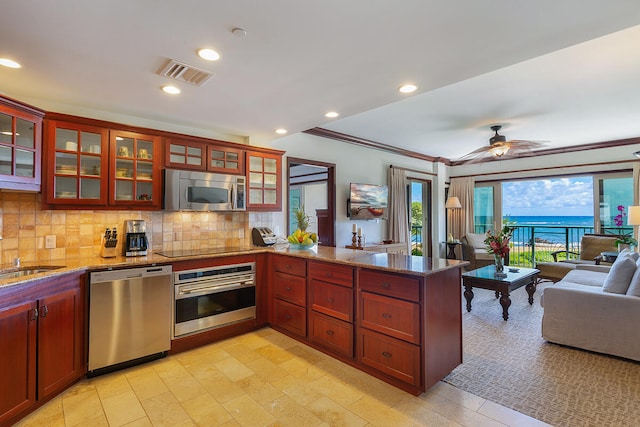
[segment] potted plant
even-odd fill
[[[626,248],[630,249],[632,252],[638,243],[636,239],[632,236],[628,234],[624,233],[622,228],[624,223],[624,219],[627,215],[625,211],[625,207],[622,205],[618,205],[617,210],[620,212],[614,218],[614,222],[618,229],[618,238],[615,242],[618,248],[619,252]]]

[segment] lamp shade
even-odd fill
[[[458,197],[453,196],[448,198],[445,204],[445,208],[450,209],[457,209],[462,208],[462,206],[458,198]]]
[[[629,209],[627,219],[627,225],[640,225],[640,206],[629,206]]]

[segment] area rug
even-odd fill
[[[548,282],[542,282],[535,293],[533,306],[528,304],[526,291],[523,287],[513,292],[508,321],[502,320],[502,309],[493,291],[474,289],[475,296],[472,302],[472,311],[468,313],[463,300],[463,363],[443,380],[449,384],[555,426],[640,426],[640,363],[549,343],[541,338],[541,322],[543,310],[539,302],[540,295],[546,286],[554,286]]]

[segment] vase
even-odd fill
[[[496,273],[503,273],[504,269],[504,261],[502,256],[497,254],[493,254],[495,266],[495,269]]]
[[[632,252],[635,250],[634,245],[630,244],[618,243],[618,252],[620,252],[624,250],[625,249],[629,249],[630,252]]]

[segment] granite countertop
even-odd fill
[[[116,268],[132,268],[153,265],[169,264],[179,261],[263,253],[276,253],[320,261],[327,261],[352,266],[363,267],[414,275],[423,276],[447,269],[458,268],[468,264],[468,262],[438,258],[429,258],[389,253],[377,253],[345,248],[324,247],[320,246],[312,249],[302,250],[298,249],[265,247],[257,247],[234,249],[220,253],[191,253],[185,256],[171,257],[165,256],[158,253],[152,253],[146,256],[132,257],[117,256],[110,258],[103,258],[99,256],[40,262],[24,262],[19,269],[50,268],[46,271],[21,277],[8,277],[2,278],[2,272],[7,272],[17,269],[10,265],[0,265],[0,289],[14,285],[24,284],[29,282],[71,273]]]

